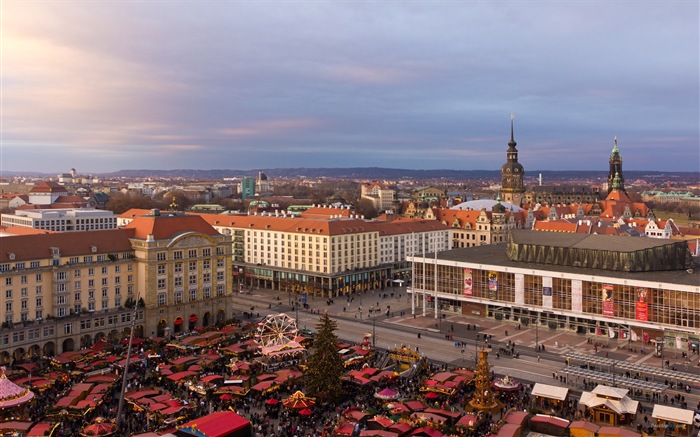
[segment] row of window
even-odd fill
[[[168,304],[167,293],[165,292],[157,292],[157,306],[164,306]],[[183,303],[183,299],[184,295],[183,291],[176,290],[173,294],[172,301],[169,303],[179,304]],[[198,290],[193,289],[188,291],[189,301],[192,302],[198,300]],[[212,297],[212,289],[209,287],[203,287],[202,294],[203,299],[208,299]],[[216,285],[216,296],[223,296],[225,293],[225,289],[224,285]]]
[[[199,249],[187,249],[187,258],[199,258]],[[177,260],[184,259],[184,251],[180,250],[176,250],[172,252],[172,259]],[[201,257],[212,257],[211,248],[201,248]],[[157,252],[156,257],[157,261],[167,261],[167,252]],[[224,247],[216,247],[216,255],[225,255],[225,251]]]

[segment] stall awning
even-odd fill
[[[652,414],[652,418],[663,420],[669,422],[691,425],[693,424],[694,412],[693,410],[688,410],[656,404],[654,407]]]
[[[533,388],[531,394],[535,396],[562,401],[565,400],[568,394],[569,389],[567,388],[549,385],[540,383],[536,383]]]

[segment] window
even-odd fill
[[[115,268],[115,273],[120,273],[120,267],[121,267],[120,265],[116,265]]]
[[[222,258],[218,258],[217,261],[217,268],[223,268],[224,266],[224,259]]]
[[[42,306],[42,297],[37,297],[36,300],[36,306],[37,308],[41,308]]]
[[[25,275],[21,276],[21,284],[27,284],[27,277],[28,276]]]
[[[5,282],[7,286],[11,286],[12,284],[12,277],[6,277],[6,278]]]
[[[202,256],[207,257],[211,256],[211,249],[209,248],[203,248],[202,251]]]
[[[176,291],[175,294],[175,303],[177,304],[182,303],[182,291]]]
[[[108,306],[108,302],[107,300],[103,300],[102,303],[102,309],[105,310],[109,308]]]
[[[191,258],[196,258],[197,256],[197,250],[195,249],[190,249],[188,252],[188,257]]]
[[[12,311],[12,302],[6,302],[6,312],[11,313]]]
[[[121,294],[121,287],[117,286],[116,288],[115,286],[115,294],[116,296],[120,296]]]
[[[64,295],[58,295],[57,298],[57,304],[60,305],[64,305],[67,303],[66,300],[66,296]]]
[[[88,271],[88,275],[90,276],[94,276],[94,268],[89,268]]]
[[[224,294],[224,285],[217,285],[217,296],[223,296]]]
[[[204,287],[203,292],[204,298],[207,299],[211,298],[211,288],[209,287]]]
[[[40,266],[40,262],[38,261],[31,261],[30,264],[30,268],[39,268]]]
[[[195,289],[193,289],[189,291],[189,300],[191,301],[195,301],[197,298],[197,290]]]
[[[107,286],[108,284],[108,278],[102,278],[101,281],[101,285],[103,286]]]
[[[36,310],[35,315],[36,320],[41,320],[43,317],[43,311],[41,310]]]
[[[223,271],[219,271],[218,273],[217,271],[217,281],[223,281],[224,279],[224,273]]]
[[[115,280],[115,284],[120,284],[121,282],[120,278],[122,277],[119,276],[117,276],[113,279]]]
[[[166,252],[158,252],[157,255],[157,261],[165,261],[166,259]]]
[[[39,285],[40,286],[36,286],[35,294],[39,295],[42,294],[43,290],[43,286]]]
[[[28,306],[27,304],[27,300],[25,299],[24,298],[21,302],[21,309],[23,310],[27,310]]]
[[[94,290],[89,290],[88,293],[88,299],[90,300],[94,300],[95,298],[95,294]]]
[[[95,284],[94,279],[89,279],[88,282],[88,288],[94,288]]]
[[[157,296],[157,304],[158,306],[162,306],[166,305],[166,294],[164,293],[158,293]]]
[[[166,287],[166,280],[164,279],[158,279],[157,282],[157,288],[160,289],[165,289]]]
[[[108,274],[108,270],[106,266],[103,266],[101,269],[101,274],[104,275]]]
[[[81,281],[75,281],[74,284],[74,289],[79,290],[81,289]]]
[[[81,300],[81,294],[80,292],[76,292],[75,294],[74,292],[74,302],[80,302]]]
[[[209,270],[211,267],[211,261],[209,260],[203,260],[202,264],[202,268],[205,270]]]
[[[181,273],[183,270],[183,264],[181,263],[177,263],[174,265],[174,269],[175,273]]]
[[[166,271],[166,266],[163,264],[159,264],[157,267],[157,274],[160,275],[165,275]]]
[[[116,297],[115,300],[115,307],[121,307],[121,299],[120,297]]]
[[[211,282],[211,274],[209,273],[204,273],[203,276],[203,281],[206,285],[207,284]]]
[[[182,277],[175,277],[174,280],[174,286],[177,287],[182,287],[183,283],[183,281]]]
[[[12,290],[6,290],[6,299],[11,299],[12,297]]]
[[[196,285],[197,283],[197,277],[194,275],[190,276],[189,277],[189,285]]]
[[[197,263],[196,261],[192,261],[190,262],[189,263],[189,271],[192,272],[197,270]]]
[[[183,258],[183,252],[181,251],[174,251],[173,253],[173,257],[175,260],[179,260]]]
[[[72,323],[66,323],[64,326],[64,334],[71,334],[72,332]]]

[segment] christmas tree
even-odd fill
[[[341,378],[343,371],[343,363],[338,351],[338,338],[335,333],[338,324],[325,313],[320,319],[316,327],[317,333],[314,340],[314,350],[309,359],[305,379],[307,391],[310,395],[327,402],[333,402],[339,399],[342,394]]]

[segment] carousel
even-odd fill
[[[83,427],[80,433],[81,437],[104,436],[109,436],[115,433],[117,429],[117,425],[116,424],[101,417],[97,417],[93,422]]]
[[[292,410],[300,411],[305,409],[309,409],[315,405],[315,398],[307,397],[302,391],[297,391],[286,399],[282,401],[285,408]]]
[[[18,410],[25,404],[34,398],[34,394],[31,390],[20,387],[8,379],[5,374],[5,367],[0,367],[0,419],[6,420],[9,417],[21,417],[22,415]]]

